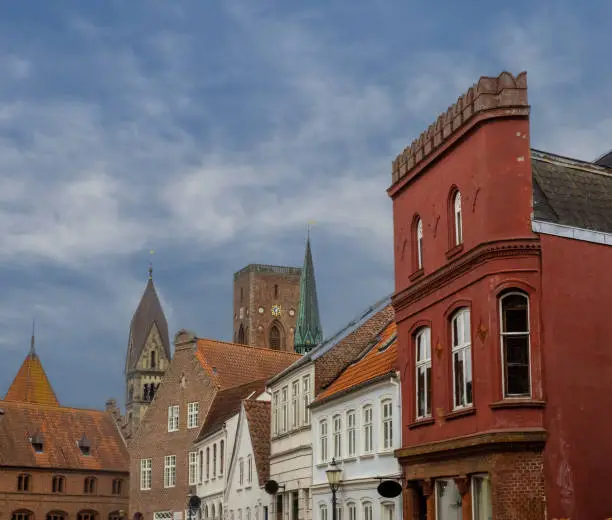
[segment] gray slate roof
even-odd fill
[[[156,324],[159,332],[164,350],[168,360],[171,360],[170,343],[167,322],[151,276],[147,282],[144,292],[130,325],[129,342],[126,363],[126,371],[136,366],[146,342],[148,336],[154,323]]]
[[[535,150],[532,150],[533,201],[534,219],[588,230],[612,233],[612,169],[596,164],[585,162]]]

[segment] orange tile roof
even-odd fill
[[[208,372],[219,389],[224,389],[242,385],[255,381],[268,379],[286,368],[301,357],[299,354],[294,353],[254,347],[209,339],[197,339],[197,345],[196,356],[204,369]]]
[[[30,351],[26,357],[7,392],[4,401],[22,402],[26,402],[43,405],[59,406],[59,403],[49,381],[38,356],[34,351]]]
[[[393,371],[397,369],[397,361],[398,357],[397,344],[397,327],[395,321],[392,321],[382,330],[378,336],[376,343],[371,346],[367,353],[347,367],[330,385],[318,395],[314,402],[318,402],[377,378]],[[387,347],[381,353],[379,350],[387,345]]]
[[[103,411],[44,405],[0,400],[0,466],[32,467],[83,470],[95,470],[129,472],[129,455],[125,444],[110,413]],[[38,432],[42,434],[43,446],[43,453],[36,453],[29,439]],[[85,435],[90,444],[90,455],[83,455],[77,443]]]

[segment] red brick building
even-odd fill
[[[612,170],[601,164],[578,161],[530,149],[526,75],[501,74],[498,78],[483,77],[394,161],[390,195],[393,200],[396,291],[393,300],[398,326],[403,399],[403,448],[396,452],[406,477],[405,519],[473,519],[519,520],[567,518],[590,520],[612,517],[612,497],[606,488],[612,444],[607,411],[612,408],[612,352],[610,348],[612,293]]]
[[[128,509],[129,477],[129,458],[127,448],[111,414],[104,411],[81,409],[60,406],[33,346],[0,404],[0,520],[122,520]]]

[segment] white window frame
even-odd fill
[[[251,455],[249,454],[247,457],[247,483],[250,484],[252,483],[253,469],[253,460]]]
[[[381,441],[382,451],[389,451],[393,449],[393,403],[392,399],[387,397],[382,399],[380,404],[381,412]]]
[[[151,490],[152,480],[152,459],[150,458],[140,459],[140,490]]]
[[[168,432],[174,432],[179,430],[179,413],[180,409],[179,405],[170,405],[168,408]]]
[[[367,404],[362,407],[363,425],[363,450],[364,454],[369,454],[374,451],[373,440],[373,408],[371,404]]]
[[[468,400],[468,381],[473,384],[472,358],[471,349],[471,314],[469,308],[464,307],[457,310],[453,315],[451,322],[451,340],[452,350],[451,354],[453,399],[453,409],[461,409],[473,406],[473,386]],[[462,362],[462,371],[461,378],[463,382],[461,391],[463,392],[461,396],[457,396],[457,381],[456,358],[460,358]]]
[[[219,475],[222,476],[224,472],[224,456],[225,444],[224,439],[221,439],[219,445]]]
[[[321,503],[323,504],[319,504],[319,520],[328,520],[328,513],[327,504]]]
[[[289,386],[285,385],[281,390],[281,432],[288,432],[288,406]]]
[[[347,505],[347,520],[357,520],[357,506],[355,502],[348,502]]]
[[[199,417],[199,402],[189,402],[188,405],[188,413],[187,428],[189,429],[198,427]]]
[[[244,460],[245,459],[241,458],[239,460],[239,485],[241,488],[244,484]]]
[[[202,483],[204,476],[204,451],[205,450],[201,449],[198,452],[198,483]]]
[[[453,217],[454,223],[455,245],[459,245],[463,243],[463,238],[462,227],[463,221],[462,216],[462,212],[461,193],[457,190],[453,198]]]
[[[396,508],[394,502],[381,502],[381,520],[396,520]],[[390,510],[390,514],[388,514],[389,512]]]
[[[431,403],[429,402],[428,391],[431,387],[431,381],[427,374],[427,367],[431,374],[432,368],[431,345],[431,329],[428,327],[424,327],[418,331],[415,337],[415,352],[416,368],[415,375],[416,419],[422,419],[431,417]],[[419,371],[423,368],[424,378],[424,409],[422,413],[419,412],[419,400],[420,396],[418,386]],[[421,340],[425,341],[425,357],[419,360],[420,342]]]
[[[167,455],[164,459],[164,488],[172,488],[176,486],[176,455]]]
[[[272,399],[272,435],[278,435],[280,431],[279,424],[280,423],[279,416],[280,393],[277,389],[277,391],[273,392]]]
[[[371,501],[363,501],[362,504],[362,520],[373,520],[373,505]]]
[[[343,508],[343,504],[339,501],[337,501],[336,508],[336,520],[342,520],[343,514],[342,516]]]
[[[321,419],[319,422],[319,459],[322,464],[328,461],[328,424],[327,419]]]
[[[198,480],[198,451],[190,451],[188,457],[188,473],[189,485],[196,485]]]
[[[423,227],[422,218],[418,217],[416,225],[416,236],[417,258],[417,266],[418,270],[423,269]]]
[[[332,432],[333,440],[333,457],[337,460],[342,459],[342,419],[340,414],[335,414],[332,418],[332,422],[333,434]]]
[[[502,390],[504,399],[527,398],[531,397],[532,391],[532,382],[531,343],[530,310],[530,300],[529,295],[522,291],[518,290],[514,290],[503,294],[499,299],[499,321],[501,348]],[[504,344],[504,337],[515,337],[527,335],[527,349],[529,376],[529,388],[528,393],[516,394],[511,394],[507,392],[507,379],[506,375],[507,365]],[[510,296],[519,296],[525,299],[527,306],[527,331],[519,332],[504,332],[503,307],[503,301]]]
[[[347,432],[347,457],[354,457],[356,454],[356,443],[356,414],[355,410],[350,410],[346,412]]]
[[[291,427],[295,428],[299,427],[300,423],[300,379],[292,382],[292,400],[291,423]]]
[[[307,375],[302,378],[303,401],[304,405],[303,414],[303,421],[304,425],[310,424],[310,407],[309,409],[311,391],[310,386],[310,375]]]
[[[489,491],[491,491],[491,480],[489,474],[473,474],[470,479],[471,493],[472,506],[473,516],[474,520],[480,520],[486,517],[477,517],[478,511],[478,496],[477,498],[478,491],[476,487],[477,480],[488,481]],[[492,496],[489,496],[489,505],[492,510]]]
[[[213,442],[212,449],[212,478],[216,478],[217,472],[217,444]]]

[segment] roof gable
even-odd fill
[[[59,406],[59,403],[40,360],[35,351],[31,349],[21,366],[8,390],[4,400],[11,402],[27,402],[35,404],[51,406]]]
[[[244,409],[247,420],[253,455],[255,465],[258,476],[260,486],[264,486],[269,477],[270,471],[270,432],[271,414],[270,410],[271,406],[269,401],[261,401],[253,399],[244,400]]]

